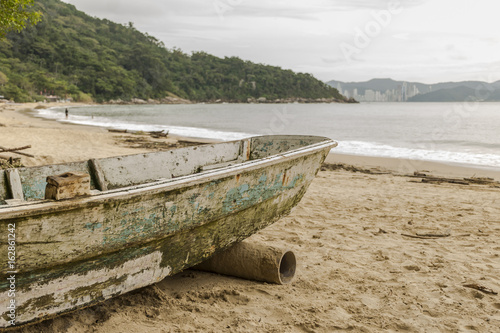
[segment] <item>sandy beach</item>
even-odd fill
[[[298,260],[296,279],[289,285],[274,285],[192,270],[188,270],[148,287],[123,295],[100,304],[17,330],[21,332],[93,332],[97,333],[140,332],[480,332],[498,332],[500,325],[500,192],[500,184],[494,183],[468,185],[445,182],[422,182],[422,178],[405,176],[417,172],[446,177],[490,177],[500,180],[500,172],[437,163],[331,154],[303,199],[291,214],[254,236],[249,240],[294,250]],[[57,123],[28,116],[24,110],[37,105],[0,105],[0,146],[9,148],[32,145],[24,151],[35,158],[0,152],[4,157],[21,157],[22,164],[29,166],[64,162],[174,148],[179,138],[152,138],[147,135],[110,133],[105,129]]]

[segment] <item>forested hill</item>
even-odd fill
[[[105,101],[113,99],[129,100],[133,98],[156,99],[173,95],[197,101],[223,100],[236,102],[254,98],[264,97],[268,99],[285,98],[335,98],[344,100],[337,90],[307,74],[297,73],[277,67],[257,64],[234,57],[220,58],[201,52],[188,55],[177,49],[169,49],[154,37],[138,31],[130,24],[126,26],[109,21],[91,17],[78,10],[72,5],[56,0],[36,0],[36,6],[43,14],[42,22],[19,33],[10,33],[5,40],[0,41],[0,96],[20,102],[38,100],[43,100],[45,95],[71,96],[75,101]]]

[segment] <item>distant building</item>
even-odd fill
[[[58,102],[61,98],[61,97],[53,95],[46,95],[48,96],[44,96],[46,101],[49,102]]]
[[[407,93],[407,83],[405,82],[403,82],[401,90],[401,101],[402,101],[406,102],[408,98]]]
[[[375,91],[370,89],[368,89],[365,91],[364,100],[367,101],[374,101],[376,100],[375,95],[376,97]]]

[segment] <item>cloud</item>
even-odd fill
[[[165,2],[154,0],[73,0],[65,0],[65,2],[73,4],[79,9],[100,17],[114,17],[123,19],[137,17],[156,17],[166,15],[182,17],[206,17],[224,15],[233,15],[254,18],[259,17],[286,18],[302,20],[317,20],[317,15],[326,12],[350,11],[361,9],[386,9],[389,4],[405,7],[413,7],[426,2],[426,0],[327,0],[310,0],[306,2],[302,0],[279,0],[275,1],[259,0],[193,0],[171,1]]]
[[[136,17],[160,17],[166,14],[167,8],[164,3],[152,0],[132,1],[95,0],[67,0],[66,2],[74,5],[78,9],[87,13],[98,17],[119,19],[120,23],[128,20],[133,22]]]
[[[393,38],[403,40],[409,40],[410,38],[410,34],[408,33],[398,33],[400,34],[396,34],[392,35]]]
[[[352,0],[348,1],[342,0],[335,0],[333,1],[323,1],[328,4],[331,9],[338,10],[347,10],[370,9],[386,9],[390,6],[394,6],[398,7],[409,8],[422,5],[429,0]]]
[[[249,5],[244,4],[240,6],[230,7],[227,10],[223,15],[227,14],[232,16],[236,16],[248,18],[273,18],[271,19],[283,18],[297,20],[317,20],[317,15],[318,9],[314,8],[296,8],[284,7],[256,6],[255,4]]]
[[[336,78],[348,81],[392,76],[410,80],[416,77],[428,76],[428,80],[437,81],[456,70],[456,75],[483,75],[489,65],[474,65],[493,63],[500,52],[500,42],[494,25],[500,29],[495,11],[485,11],[482,6],[470,6],[467,0],[443,0],[439,1],[417,0],[210,0],[172,0],[168,1],[148,0],[65,0],[88,14],[121,23],[133,22],[136,28],[163,41],[168,48],[177,47],[188,53],[192,51],[205,51],[220,57],[237,56],[243,59],[311,73],[324,80]],[[347,63],[339,47],[342,42],[353,44],[357,29],[365,30],[368,23],[375,20],[373,13],[388,9],[390,4],[403,10],[386,24],[378,35],[370,35],[370,44],[353,56],[353,61]]]
[[[337,57],[333,58],[333,57],[328,58],[322,57],[321,59],[323,63],[329,64],[336,64],[345,62],[345,58],[341,57]]]

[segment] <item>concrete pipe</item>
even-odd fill
[[[228,249],[215,255],[209,259],[194,267],[194,269],[243,278],[246,279],[266,282],[280,284],[286,284],[292,281],[295,274],[296,266],[296,260],[294,252],[258,244],[254,244],[244,241],[234,245]]]

